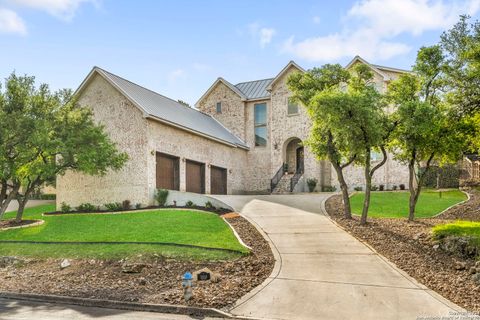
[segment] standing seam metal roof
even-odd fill
[[[246,82],[239,83],[234,86],[241,91],[247,98],[247,99],[251,99],[266,98],[270,96],[270,94],[267,90],[267,88],[272,81],[273,77],[268,79],[258,80]]]
[[[247,148],[246,144],[227,129],[215,119],[211,116],[150,90],[136,84],[109,72],[100,68],[94,67],[97,71],[107,78],[117,86],[132,100],[149,115],[203,134],[219,140],[222,140],[231,144]]]

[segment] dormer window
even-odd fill
[[[222,104],[221,102],[217,102],[216,105],[216,112],[217,114],[221,114],[222,112]]]

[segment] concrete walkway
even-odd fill
[[[26,208],[42,205],[47,204],[55,204],[55,200],[29,200],[26,205]],[[15,200],[12,200],[7,208],[6,212],[12,211],[16,211],[18,208],[18,202]]]
[[[447,316],[462,309],[428,289],[392,265],[384,258],[343,230],[338,227],[325,215],[311,212],[322,212],[320,204],[328,195],[306,195],[264,196],[218,196],[219,199],[234,207],[263,231],[271,242],[277,261],[273,274],[261,287],[243,297],[231,311],[233,314],[266,319],[417,319],[421,317]]]

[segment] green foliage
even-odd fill
[[[334,192],[336,191],[336,187],[334,186],[322,186],[322,192]]]
[[[450,236],[471,236],[476,238],[480,241],[480,222],[466,221],[457,221],[457,222],[446,224],[441,224],[434,227],[432,229],[433,234],[436,239],[441,239]]]
[[[118,202],[114,202],[112,203],[108,203],[104,204],[106,210],[111,211],[121,211],[123,208],[122,203]]]
[[[62,202],[61,205],[60,211],[63,213],[67,213],[72,211],[72,210],[71,206],[64,202]]]
[[[185,203],[185,207],[193,207],[196,205],[190,200]]]
[[[376,185],[371,185],[370,190],[373,191],[378,191],[379,187]]]
[[[122,208],[123,210],[127,210],[131,209],[131,204],[130,200],[124,200],[122,203]]]
[[[319,181],[315,178],[308,178],[307,180],[307,184],[309,191],[309,192],[313,192],[318,182]]]
[[[29,199],[38,200],[55,200],[56,198],[56,194],[50,194],[38,193],[36,194],[32,194],[29,198]]]
[[[70,170],[92,175],[104,175],[109,169],[118,170],[127,162],[127,154],[118,151],[116,144],[112,142],[105,131],[103,126],[96,124],[93,119],[93,114],[91,108],[79,106],[69,90],[61,90],[53,93],[45,83],[36,88],[34,77],[20,76],[13,73],[5,81],[5,90],[0,91],[0,169],[0,188],[5,190],[8,180],[11,190],[20,189],[23,194],[19,198],[27,197],[43,184],[53,183],[56,177]],[[5,198],[0,195],[0,204],[4,204]]]
[[[211,209],[215,209],[215,208],[211,201],[207,201],[205,204],[205,207]]]
[[[141,209],[142,205],[141,203],[136,203],[135,205],[135,209]]]
[[[80,204],[76,209],[77,211],[86,212],[93,212],[97,210],[97,207],[94,205],[90,203],[82,203],[84,204]]]
[[[360,186],[356,186],[355,188],[354,186],[354,191],[358,191],[356,192],[361,191],[363,190],[363,187]]]
[[[156,200],[159,206],[165,206],[166,202],[168,197],[169,191],[165,189],[157,189],[155,196],[155,200]]]
[[[431,168],[425,175],[422,186],[429,188],[458,188],[459,186],[460,169],[455,165],[446,165],[442,167],[436,166],[432,166]],[[425,170],[422,166],[419,170]]]

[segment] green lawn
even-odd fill
[[[55,211],[54,205],[44,205],[26,209],[24,219],[42,219],[46,222],[41,226],[19,229],[0,231],[0,240],[57,241],[78,241],[87,242],[104,241],[163,242],[193,245],[216,248],[232,249],[246,253],[247,249],[239,243],[228,225],[216,214],[195,210],[177,210],[167,209],[117,214],[76,214],[57,216],[41,216],[42,212]],[[219,251],[163,245],[147,245],[127,244],[123,245],[83,244],[10,244],[0,243],[0,255],[18,255],[44,257],[97,257],[110,258],[141,254],[157,254],[169,257],[215,260],[235,258],[242,254]],[[5,218],[14,218],[14,212],[9,212]]]
[[[453,236],[470,237],[475,245],[480,248],[480,222],[462,221],[458,221],[453,223],[438,225],[432,228],[433,234],[435,238],[439,239],[444,238],[448,236]]]
[[[369,217],[378,217],[397,218],[408,217],[409,191],[403,191],[389,192],[387,191],[379,192],[372,192],[369,213]],[[458,190],[453,190],[443,191],[440,193],[434,190],[423,190],[420,195],[416,209],[416,217],[421,218],[431,217],[441,212],[450,206],[467,199],[465,194]],[[356,193],[351,198],[352,212],[357,215],[361,214],[364,200],[364,193]]]

